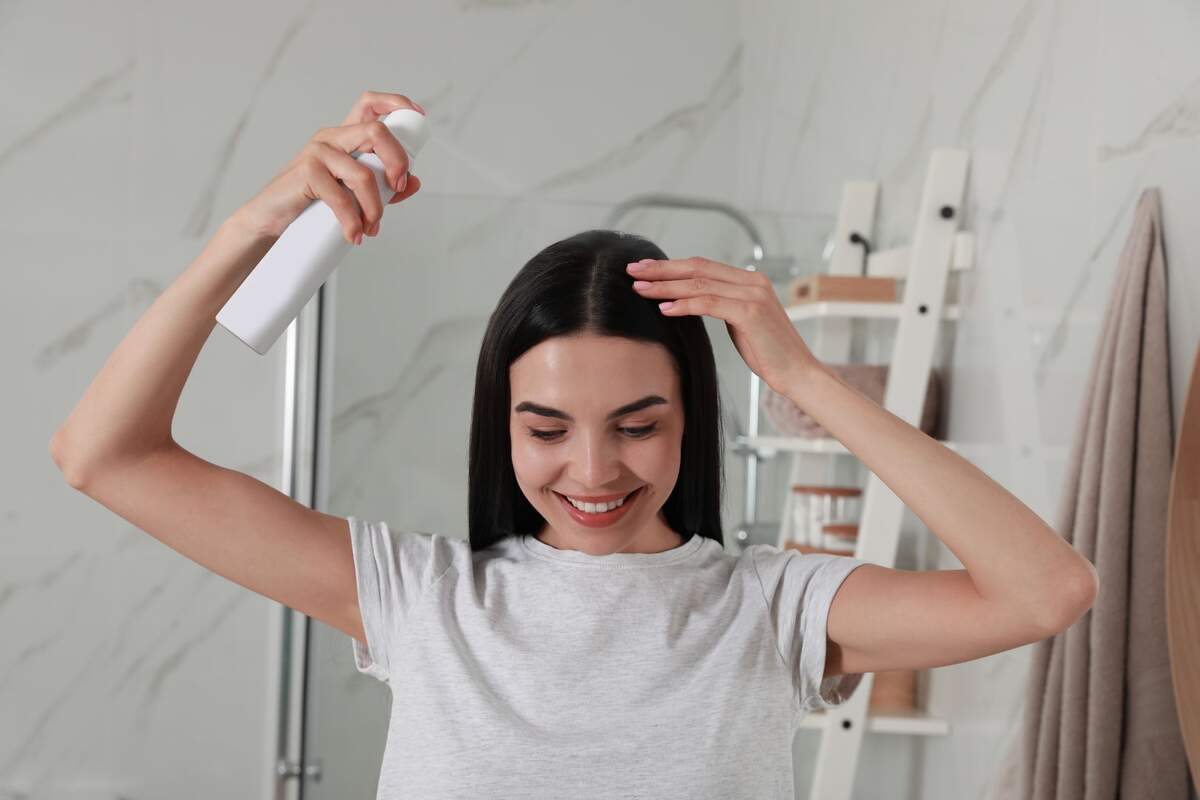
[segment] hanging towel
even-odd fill
[[[1023,727],[1007,762],[1016,769],[1003,796],[1026,800],[1143,800],[1188,800],[1189,790],[1187,763],[1173,695],[1166,637],[1164,581],[1167,506],[1172,456],[1172,431],[1166,309],[1166,272],[1162,238],[1159,191],[1145,189],[1136,208],[1133,229],[1124,247],[1088,383],[1063,490],[1058,530],[1073,547],[1096,565],[1100,588],[1093,608],[1065,632],[1034,645],[1025,697]]]

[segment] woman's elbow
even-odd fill
[[[1058,603],[1048,628],[1052,636],[1060,633],[1073,625],[1091,609],[1098,595],[1099,589],[1098,573],[1092,563],[1081,556],[1081,568],[1077,576],[1064,582],[1063,598]]]

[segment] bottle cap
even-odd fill
[[[428,139],[430,134],[428,119],[424,114],[411,109],[401,108],[387,114],[381,120],[404,146],[410,158],[414,160]]]

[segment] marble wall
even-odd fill
[[[980,466],[1050,520],[1103,306],[1136,197],[1146,185],[1162,186],[1172,298],[1171,336],[1177,409],[1196,340],[1197,238],[1182,222],[1197,203],[1197,10],[1165,2],[931,3],[664,0],[635,4],[470,0],[358,5],[351,14],[329,2],[169,4],[117,0],[0,7],[0,171],[4,260],[11,284],[0,300],[6,381],[0,624],[0,798],[262,796],[269,779],[275,603],[209,573],[66,485],[45,451],[48,440],[131,325],[192,260],[220,222],[272,177],[317,128],[337,124],[363,88],[408,93],[428,110],[435,135],[414,169],[424,184],[339,271],[330,512],[388,519],[396,526],[466,535],[466,447],[474,363],[486,318],[516,269],[548,242],[603,223],[613,204],[643,191],[666,191],[734,202],[763,229],[768,248],[815,272],[845,179],[882,180],[879,240],[884,247],[908,239],[930,148],[955,145],[972,151],[966,225],[978,234],[978,256],[953,346],[950,434]],[[999,752],[1016,719],[1026,650],[933,671],[925,690],[931,708],[953,720],[956,736],[940,740],[867,737],[855,797],[979,797],[996,777]],[[175,438],[202,457],[279,486],[284,344],[260,358],[218,326],[197,362],[176,414]],[[324,628],[320,661],[344,671],[322,687],[322,702],[356,711],[355,727],[332,736],[330,763],[362,762],[339,796],[370,796],[387,693],[353,671],[348,638]],[[620,227],[652,237],[670,254],[742,263],[748,255],[742,232],[720,216],[673,211],[632,214]],[[745,369],[720,322],[705,320],[718,354],[730,431],[745,428]],[[726,530],[740,517],[742,461],[727,461]],[[807,730],[796,738],[798,796],[803,797],[817,742]],[[935,567],[959,566],[933,541]]]
[[[840,184],[847,177],[881,180],[879,243],[888,247],[910,237],[930,147],[962,147],[972,153],[965,226],[977,233],[977,267],[964,284],[966,309],[953,341],[948,434],[970,459],[1048,520],[1057,520],[1065,462],[1118,260],[1139,194],[1148,186],[1161,187],[1168,274],[1173,406],[1177,420],[1200,331],[1200,237],[1188,222],[1200,202],[1200,54],[1193,45],[1200,30],[1200,9],[1186,4],[1070,0],[954,3],[934,0],[819,2],[746,1],[739,5],[744,56],[740,110],[746,122],[740,134],[736,204],[792,217],[820,216],[836,206]],[[931,671],[923,688],[928,709],[953,723],[953,737],[870,743],[913,798],[984,797],[1006,778],[1001,761],[1017,725],[1030,648]],[[870,785],[877,772],[865,748],[855,797],[894,797],[894,790]],[[812,252],[804,227],[780,226],[785,250]],[[963,566],[939,542],[937,568]],[[890,761],[902,747],[912,747],[912,760]]]

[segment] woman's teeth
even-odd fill
[[[631,494],[612,502],[599,504],[593,503],[582,503],[564,495],[563,496],[576,508],[587,513],[603,513],[623,505],[623,504],[633,492]]]

